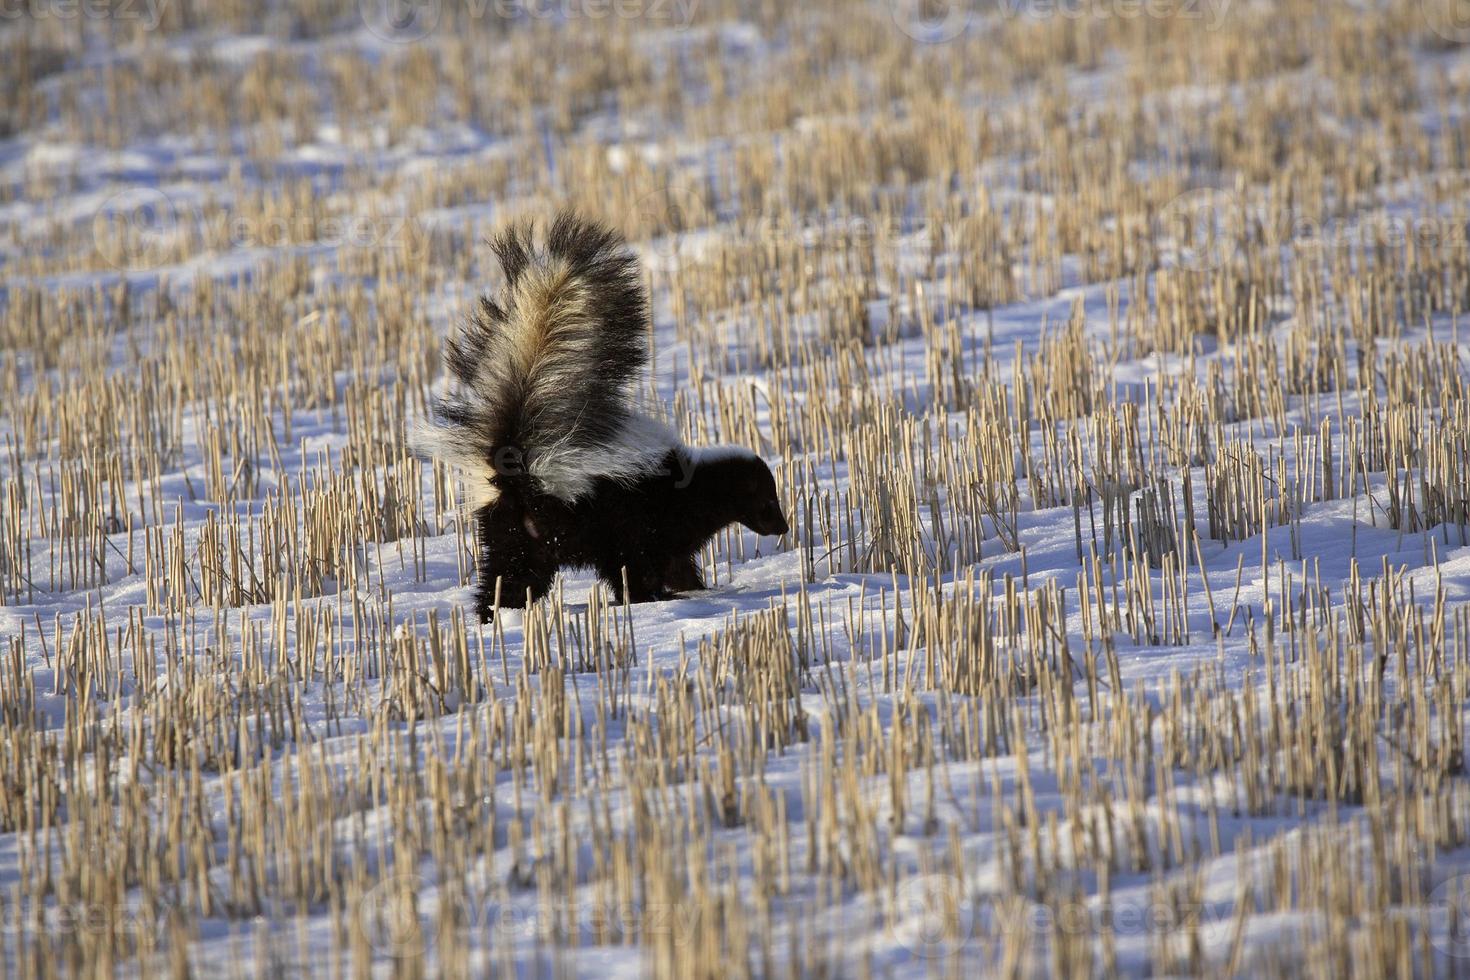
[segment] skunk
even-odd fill
[[[415,434],[418,451],[452,465],[466,484],[478,535],[476,610],[483,623],[498,605],[519,608],[544,596],[561,567],[592,567],[622,601],[645,602],[703,588],[697,553],[721,528],[737,522],[762,535],[789,531],[771,471],[757,455],[740,447],[686,447],[668,427],[634,410],[634,394],[648,361],[649,312],[637,260],[615,232],[565,211],[557,216],[538,250],[531,225],[509,227],[490,242],[507,280],[498,298],[485,297],[444,353],[453,391],[434,402],[431,420]]]

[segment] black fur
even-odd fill
[[[436,404],[430,452],[445,456],[476,480],[488,480],[491,502],[475,510],[479,546],[476,608],[483,622],[496,606],[521,607],[547,593],[559,567],[593,567],[621,600],[645,601],[703,587],[697,552],[720,529],[736,521],[763,535],[788,531],[770,469],[757,456],[739,451],[710,453],[702,457],[632,410],[632,392],[648,362],[648,310],[637,262],[615,233],[566,212],[555,219],[539,251],[530,227],[508,229],[491,243],[505,273],[506,287],[498,299],[484,298],[459,337],[447,344],[446,363],[458,391]]]
[[[481,548],[476,610],[483,621],[490,617],[500,579],[500,606],[518,608],[545,595],[560,567],[592,567],[620,600],[649,601],[703,588],[697,553],[721,528],[737,522],[760,534],[785,534],[788,528],[770,469],[756,456],[734,456],[699,462],[683,448],[669,452],[658,471],[631,485],[600,479],[589,496],[571,504],[549,495],[505,495],[476,513]]]

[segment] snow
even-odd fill
[[[843,666],[854,696],[891,730],[900,700],[872,664],[889,646],[898,677],[922,669],[923,651],[904,647],[894,622],[931,585],[950,596],[963,591],[966,574],[1012,575],[1033,593],[1054,582],[1071,596],[1058,627],[1075,640],[1085,632],[1072,507],[1021,510],[1015,551],[997,548],[932,583],[845,568],[839,553],[803,582],[807,559],[800,548],[734,529],[707,590],[620,613],[636,635],[640,655],[627,696],[632,717],[657,715],[656,682],[679,676],[701,641],[799,596],[824,618],[825,657]],[[964,856],[970,891],[957,892],[954,876],[922,871],[936,849],[912,812],[903,825],[882,785],[870,787],[871,814],[896,860],[908,873],[892,897],[855,891],[833,899],[800,882],[781,907],[775,949],[819,935],[837,958],[862,951],[881,975],[924,976],[936,965],[979,969],[998,936],[1025,930],[1043,936],[1067,930],[1066,915],[1094,924],[1104,912],[1097,881],[1082,881],[1077,907],[987,905],[974,896],[998,891],[1012,873],[1008,849],[1016,830],[993,817],[992,799],[1032,794],[1035,813],[1060,817],[1070,805],[1056,773],[1035,761],[1026,772],[1014,756],[948,764],[935,812]],[[1286,576],[1329,583],[1337,604],[1354,570],[1399,569],[1422,609],[1441,591],[1451,609],[1470,598],[1470,552],[1442,528],[1406,534],[1389,528],[1365,507],[1366,496],[1312,504],[1299,522],[1231,543],[1203,540],[1204,571],[1190,568],[1191,591],[1207,586],[1218,609],[1191,602],[1178,646],[1138,643],[1119,633],[1116,657],[1124,686],[1156,693],[1176,678],[1207,669],[1235,692],[1261,684],[1263,665],[1245,623],[1269,620]],[[25,242],[44,240],[48,223],[79,224],[161,199],[160,244],[187,230],[205,199],[231,198],[259,177],[231,178],[231,156],[145,138],[112,153],[41,134],[21,136],[0,167],[0,182],[17,186],[41,173],[70,180],[51,199],[0,202],[5,295],[23,287],[130,286],[142,292],[191,289],[203,281],[239,281],[290,252],[326,281],[337,281],[346,241],[276,248],[247,236],[179,263],[12,277]],[[1215,820],[1224,851],[1197,864],[1202,953],[1218,963],[1230,956],[1242,886],[1272,875],[1270,848],[1237,844],[1240,831],[1289,843],[1325,830],[1327,803],[1303,801],[1297,814],[1247,815],[1217,803],[1230,789],[1181,773],[1176,793],[1141,818],[1150,827],[1144,847],[1163,852],[1162,825],[1197,846]],[[468,606],[472,587],[460,582],[462,540],[447,530],[425,543],[426,576],[388,545],[366,549],[367,578],[393,598],[384,618],[357,622],[351,598],[335,592],[302,601],[302,611],[337,610],[344,634],[360,628],[428,635],[428,616]],[[1059,289],[980,313],[962,313],[959,325],[966,357],[987,349],[1033,354],[1079,302],[1088,339],[1108,336],[1111,306],[1137,303],[1134,281],[1084,284],[1076,259],[1067,259]],[[43,725],[61,732],[68,712],[38,626],[103,607],[119,628],[143,601],[147,582],[114,554],[105,586],[37,595],[0,608],[0,646],[21,635]],[[453,160],[498,158],[505,148],[471,126],[428,127],[390,148],[365,150],[330,123],[274,161],[305,173],[337,171],[367,155],[411,185]],[[433,922],[440,903],[460,902],[485,941],[475,965],[538,972],[547,957],[548,911],[529,888],[505,904],[466,900],[422,866],[420,915]],[[280,933],[285,949],[304,949],[302,968],[333,945],[331,916],[322,908],[295,920],[284,906],[254,925],[209,917],[192,939],[190,954],[200,974],[255,960],[251,925]],[[823,764],[822,745],[839,727],[837,701],[815,681],[799,695],[811,738],[767,759],[764,780],[785,802],[795,866],[817,860],[800,813],[806,769]],[[1153,874],[1139,871],[1114,880],[1107,905],[1116,927],[1118,971],[1138,975],[1156,967],[1162,908]],[[277,464],[258,473],[264,487],[300,485],[296,476],[323,456],[339,460],[348,437],[344,412],[297,408]],[[339,767],[356,766],[359,741],[378,722],[384,691],[371,684],[370,702],[340,718],[325,686],[308,684],[302,700],[326,758]],[[205,480],[201,416],[190,408],[180,421],[187,449],[164,479],[193,546],[219,505],[192,497]],[[1115,400],[1146,404],[1160,389],[1159,379],[1230,363],[1222,349],[1192,359],[1153,351],[1109,366]],[[930,397],[923,338],[907,336],[871,358],[870,371],[919,410]],[[503,637],[505,662],[481,678],[495,701],[511,706],[521,695],[513,679],[528,661],[528,613],[508,611],[475,638]],[[1245,918],[1245,948],[1264,951],[1325,928],[1323,914],[1298,908],[1254,913]],[[641,976],[646,965],[637,947],[592,943],[585,923],[583,941],[560,960],[579,976]],[[235,639],[274,622],[270,603],[235,609],[221,622],[205,607],[189,626],[154,615],[142,620],[149,632],[192,631]],[[688,379],[685,343],[671,314],[655,317],[656,393],[669,404]],[[1427,861],[1432,896],[1422,909],[1438,949],[1452,943],[1444,886],[1470,870],[1470,853],[1460,850]],[[720,227],[634,245],[656,274],[714,253],[723,234]],[[453,202],[403,216],[414,227],[492,228],[511,202]],[[449,756],[468,738],[460,710],[414,725],[426,758]],[[655,916],[677,937],[695,936],[699,907],[647,905],[619,910],[648,932]],[[0,897],[24,880],[34,856],[20,834],[0,832]],[[1443,315],[1409,330],[1397,345],[1452,344],[1463,376],[1467,352],[1450,317]],[[245,64],[276,43],[272,38],[244,35],[215,40],[212,57]],[[419,298],[426,315],[445,333],[468,298],[448,283],[441,293]],[[630,143],[606,149],[615,172],[663,158],[667,145]],[[1409,183],[1392,190],[1382,213],[1406,220],[1425,213],[1424,189]],[[587,614],[596,576],[583,570],[560,580],[571,613]],[[565,681],[588,719],[605,691],[597,676],[569,672]],[[508,844],[487,855],[478,871],[485,882],[514,875],[519,858]],[[393,832],[387,812],[374,807],[351,829],[381,847]],[[573,800],[565,805],[571,838],[588,842],[598,815]],[[1322,418],[1306,397],[1289,398],[1287,421],[1310,433]],[[811,462],[833,494],[852,490],[851,466]],[[733,356],[722,382],[765,390],[767,379]],[[916,231],[900,248],[903,264],[920,269],[928,259],[928,239]],[[765,44],[757,26],[729,25],[722,42],[754,49]],[[755,456],[745,445],[695,446],[700,462]],[[492,809],[510,815],[521,789],[503,781],[490,788]],[[963,909],[958,950],[935,909],[948,901]],[[747,837],[731,838],[739,873],[748,883],[754,860]],[[1255,417],[1232,425],[1223,438],[1248,438],[1276,425]],[[923,43],[950,41],[954,25],[910,24]],[[215,819],[224,819],[225,780],[205,774]],[[394,49],[391,43],[364,29],[347,41],[371,52]],[[1020,357],[998,359],[992,382],[1014,385]],[[1175,90],[1180,108],[1219,97],[1193,85]],[[110,705],[121,718],[137,708],[140,691],[130,689]],[[902,773],[912,800],[927,792],[923,770]],[[1357,240],[1363,225],[1344,221],[1325,232]],[[1157,570],[1145,588],[1160,603],[1165,591]],[[0,410],[0,446],[18,422]],[[377,949],[377,968],[386,973],[397,950]],[[228,866],[220,863],[211,884],[228,891]],[[373,891],[359,913],[369,917],[386,892]],[[883,327],[889,307],[874,302],[872,321]],[[0,941],[19,927],[0,914]],[[17,475],[0,452],[0,482]],[[588,885],[577,897],[592,907],[600,896]],[[1342,400],[1348,418],[1362,412],[1350,394]],[[915,703],[934,711],[936,697],[927,691]],[[1205,6],[1210,19],[1224,16],[1225,3]],[[1459,55],[1451,67],[1470,72],[1470,56]],[[674,3],[675,15],[688,24],[687,4]],[[627,734],[627,721],[606,728],[612,736]],[[755,421],[770,432],[767,408]],[[1369,489],[1383,495],[1382,473]],[[963,30],[984,30],[977,16]]]

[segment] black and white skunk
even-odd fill
[[[648,361],[648,307],[636,259],[616,233],[568,212],[556,217],[538,250],[531,226],[509,228],[491,242],[508,281],[498,299],[484,297],[458,337],[447,344],[446,365],[456,389],[435,403],[433,420],[416,434],[419,450],[455,466],[468,488],[479,537],[477,611],[482,621],[489,619],[498,597],[500,606],[520,607],[545,595],[560,567],[593,567],[621,600],[648,601],[703,587],[697,556],[704,544],[726,525],[738,522],[759,534],[785,534],[788,529],[771,471],[756,454],[738,447],[691,448],[683,445],[669,428],[633,410],[633,395]]]

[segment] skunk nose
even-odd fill
[[[788,533],[789,527],[779,502],[772,501],[759,506],[741,520],[744,525],[759,535],[780,535]]]

